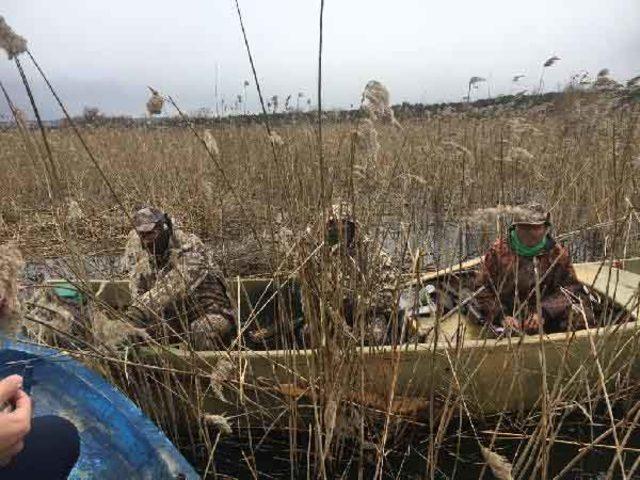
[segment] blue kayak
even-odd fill
[[[74,424],[80,433],[80,456],[69,478],[76,479],[199,479],[199,475],[166,437],[128,398],[98,375],[79,362],[59,350],[36,346],[18,341],[1,338],[0,343],[0,378],[16,373],[24,376],[25,390],[29,390],[34,404],[34,416],[55,415],[66,418]]]

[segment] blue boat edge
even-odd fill
[[[87,389],[95,393],[99,392],[106,402],[123,417],[125,421],[142,433],[151,448],[156,451],[166,464],[174,479],[183,479],[187,480],[200,479],[201,477],[162,431],[127,396],[107,381],[103,377],[63,351],[53,348],[35,345],[29,342],[22,341],[18,338],[12,339],[0,335],[0,349],[10,349],[43,358],[58,356],[64,356],[65,362],[56,362],[57,367],[63,369],[87,385]],[[86,472],[78,472],[77,476],[73,470],[69,478],[86,478]]]

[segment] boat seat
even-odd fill
[[[600,263],[589,263],[587,264],[578,264],[574,265],[577,277],[584,284],[593,288],[599,293],[607,296],[612,299],[618,304],[628,310],[633,317],[638,318],[638,293],[640,285],[640,274],[607,266]]]

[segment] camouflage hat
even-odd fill
[[[532,204],[519,208],[515,209],[512,225],[548,225],[550,220],[550,214],[542,205],[535,203],[537,204]]]
[[[136,211],[133,215],[133,225],[137,232],[142,233],[149,232],[155,229],[159,225],[165,222],[166,215],[158,209],[153,207],[145,207]]]
[[[342,201],[332,205],[328,213],[328,219],[330,220],[353,221],[353,207],[350,203]]]

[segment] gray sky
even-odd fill
[[[465,94],[470,75],[488,77],[492,95],[516,92],[510,78],[517,73],[526,74],[524,84],[537,84],[543,60],[555,54],[562,60],[544,74],[546,89],[555,89],[577,71],[586,70],[593,74],[606,66],[619,81],[640,74],[640,0],[536,0],[528,3],[516,0],[325,0],[324,98],[326,107],[347,107],[358,102],[363,86],[370,79],[380,80],[389,88],[393,103],[459,101]],[[0,0],[0,13],[17,32],[27,38],[32,51],[72,111],[79,112],[84,105],[93,105],[110,114],[143,114],[148,94],[146,84],[172,95],[186,110],[214,106],[215,64],[219,64],[221,93],[230,104],[242,90],[242,81],[252,79],[233,0]],[[315,102],[319,0],[240,0],[250,43],[265,96],[279,95],[282,103],[287,95],[303,92]],[[0,80],[7,84],[18,105],[27,106],[15,66],[0,53]],[[48,118],[61,116],[31,70],[39,102]],[[248,95],[248,105],[255,110],[257,98],[252,80]],[[488,86],[484,85],[473,95],[486,96]],[[5,102],[0,100],[0,113],[7,113]]]

